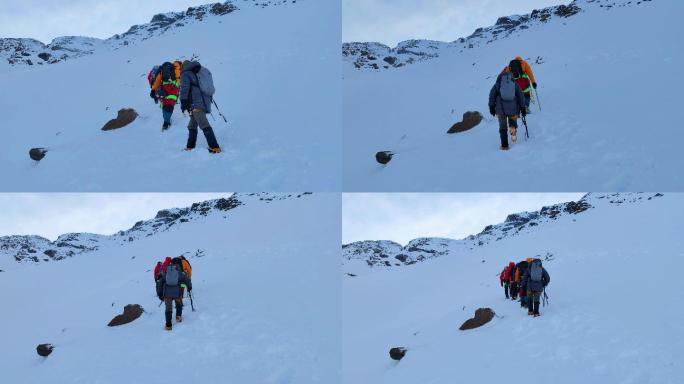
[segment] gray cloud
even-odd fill
[[[584,193],[517,193],[513,194],[493,193],[421,193],[348,193],[343,195],[342,239],[344,243],[362,240],[391,240],[403,244],[417,237],[445,237],[459,239],[479,232],[487,225],[502,222],[509,213],[539,210],[542,206],[579,199]]]
[[[131,25],[149,22],[153,14],[184,10],[191,6],[212,2],[208,0],[157,0],[153,1],[125,0],[3,0],[0,15],[0,37],[31,37],[46,43],[50,42],[54,37],[73,35],[106,38],[116,34],[125,32]]]
[[[377,41],[393,46],[401,41],[416,38],[450,41],[470,35],[476,28],[493,25],[499,17],[514,14],[524,14],[536,9],[570,2],[568,0],[417,0],[342,0],[343,18],[343,41]]]
[[[136,221],[153,218],[157,211],[162,209],[188,206],[195,202],[231,195],[230,193],[2,193],[0,197],[0,236],[13,235],[39,235],[53,240],[61,234],[73,232],[86,232],[110,235],[120,230],[130,228]]]

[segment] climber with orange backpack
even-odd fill
[[[523,92],[525,100],[526,113],[529,114],[530,112],[529,106],[531,101],[531,94],[532,90],[537,88],[536,80],[529,64],[527,61],[523,60],[521,56],[518,56],[509,62],[509,66],[507,67],[513,75],[513,79]]]
[[[179,96],[181,69],[181,61],[166,62],[159,66],[155,66],[148,75],[148,80],[151,88],[150,93],[150,97],[154,99],[155,103],[161,101],[162,114],[164,122],[162,127],[162,131],[167,130],[171,124],[171,118],[174,108]]]

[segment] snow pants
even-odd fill
[[[508,281],[504,281],[503,283],[505,294],[505,296],[508,300],[509,296],[509,289],[510,283]]]
[[[519,293],[521,305],[523,308],[527,307],[528,301],[527,292],[526,287],[520,287],[519,289]]]
[[[508,133],[507,128],[510,127],[517,130],[517,115],[508,116],[504,115],[497,115],[499,123],[499,130],[501,142],[501,147],[508,148]]]
[[[513,281],[510,284],[510,294],[511,298],[516,299],[517,299],[518,295],[518,283]]]
[[[209,123],[205,111],[200,109],[193,109],[188,127],[189,133],[186,148],[190,149],[195,148],[198,132],[198,126],[202,129],[209,148],[219,148],[219,147],[212,128]]]
[[[173,105],[162,106],[162,111],[163,119],[165,123],[171,123],[171,118],[173,113],[174,107]]]
[[[529,309],[531,311],[535,314],[539,315],[539,309],[540,299],[542,292],[540,291],[528,291]]]
[[[182,315],[182,306],[183,308],[182,298],[178,298],[164,297],[165,307],[165,318],[167,328],[172,326],[171,320],[173,312],[173,303],[175,300],[176,313],[177,317]]]

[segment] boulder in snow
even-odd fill
[[[395,360],[399,361],[400,360],[404,357],[406,353],[406,349],[402,347],[395,347],[390,349],[389,354],[392,359]]]
[[[135,320],[143,314],[144,310],[140,305],[136,304],[130,304],[125,306],[123,314],[117,315],[109,322],[108,326],[112,327],[113,326],[117,326],[129,323]]]
[[[55,347],[51,344],[41,344],[36,347],[36,349],[38,354],[43,357],[48,357],[46,356],[50,355],[54,348]]]
[[[473,318],[467,320],[461,325],[460,330],[467,330],[477,328],[491,321],[495,315],[495,312],[490,308],[480,308],[477,309]]]
[[[392,152],[388,151],[381,151],[376,153],[375,157],[377,162],[384,165],[390,162],[394,154]]]
[[[48,151],[44,148],[34,148],[30,149],[29,154],[30,158],[36,161],[39,161],[43,159]]]
[[[131,108],[125,108],[119,110],[116,118],[109,121],[101,128],[103,131],[107,131],[121,128],[129,124],[135,120],[138,116],[137,112]]]
[[[483,119],[483,117],[481,113],[477,111],[467,111],[463,115],[462,121],[454,124],[447,132],[448,134],[463,132],[471,129],[479,124]]]

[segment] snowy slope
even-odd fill
[[[339,5],[331,1],[264,2],[234,1],[235,10],[224,14],[212,13],[212,4],[181,13],[155,16],[152,22],[87,48],[83,39],[77,38],[72,44],[79,53],[51,65],[0,64],[0,81],[3,85],[0,105],[5,106],[4,123],[7,128],[0,159],[6,179],[0,185],[0,190],[81,191],[190,191],[199,190],[272,191],[307,190],[330,191],[339,189],[341,106],[339,38],[340,34],[339,19]],[[161,110],[150,99],[146,75],[153,65],[167,60],[196,58],[212,71],[217,91],[215,99],[228,124],[215,113],[215,119],[210,119],[224,152],[219,156],[209,156],[202,134],[198,141],[198,150],[188,153],[182,151],[186,144],[188,118],[182,116],[177,105],[170,131],[161,133]],[[140,116],[130,125],[115,131],[104,132],[99,129],[122,108],[135,108]],[[43,146],[50,152],[38,164],[28,158],[28,149]],[[37,46],[29,55],[40,54]]]
[[[343,183],[346,191],[436,191],[455,190],[464,191],[669,190],[684,188],[679,150],[672,138],[679,134],[673,112],[678,110],[678,97],[673,93],[671,79],[677,78],[682,54],[678,38],[684,31],[679,19],[684,3],[675,1],[578,0],[563,9],[552,8],[531,14],[502,18],[497,25],[479,30],[470,37],[447,43],[408,41],[393,50],[377,44],[354,43],[343,46],[345,57],[343,68],[344,160]],[[498,73],[518,54],[531,63],[539,84],[542,112],[534,104],[528,122],[531,140],[521,140],[508,152],[499,151],[498,124],[487,112],[488,95]],[[481,111],[486,118],[480,125],[467,132],[451,135],[445,133],[467,111]],[[384,167],[375,162],[374,153],[384,150],[396,152],[395,158]]]
[[[526,383],[531,381],[561,383],[676,383],[680,381],[684,348],[684,325],[678,303],[684,299],[684,292],[678,287],[684,259],[684,241],[681,236],[681,218],[684,214],[684,194],[668,194],[654,199],[653,194],[617,196],[594,194],[586,198],[593,208],[577,214],[561,214],[556,219],[497,241],[466,251],[458,249],[448,256],[436,258],[404,268],[371,268],[363,275],[345,276],[343,286],[343,370],[345,383],[410,383],[499,382]],[[497,275],[507,263],[536,255],[542,258],[551,278],[548,288],[549,305],[541,308],[542,317],[532,319],[515,303],[505,299]],[[459,332],[458,327],[480,307],[491,307],[499,316],[479,329]],[[398,363],[388,358],[389,347],[407,346],[407,355]]]
[[[177,224],[154,231],[155,220],[145,221],[135,230],[140,236],[132,241],[121,235],[113,235],[121,240],[103,244],[96,250],[56,262],[38,263],[12,263],[0,273],[0,289],[7,294],[3,301],[5,310],[0,318],[1,339],[0,366],[4,383],[67,382],[71,383],[172,382],[202,383],[220,381],[240,383],[339,383],[340,367],[340,294],[338,252],[340,239],[339,196],[324,194],[290,196],[261,194],[236,196],[242,205],[229,211],[221,210],[214,200],[179,218]],[[169,332],[163,330],[164,309],[158,307],[151,270],[158,259],[185,253],[192,264],[196,312],[192,312],[186,300],[184,321]],[[132,323],[112,328],[105,326],[125,305],[139,303],[147,312]],[[45,360],[36,354],[35,345],[46,342],[55,344],[54,352]],[[160,370],[170,364],[175,368],[160,376]]]

